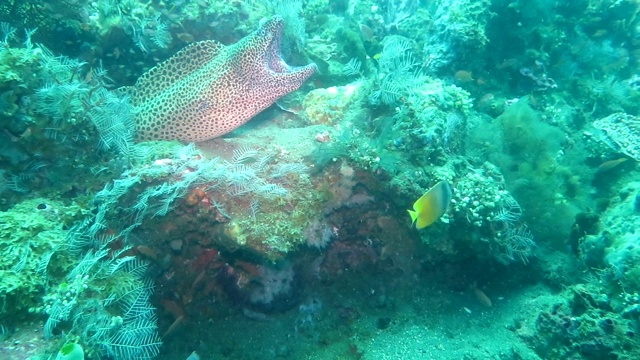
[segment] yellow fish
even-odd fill
[[[452,191],[451,187],[447,181],[440,181],[430,189],[415,202],[413,206],[413,210],[408,210],[409,213],[412,219],[412,224],[415,224],[417,229],[422,229],[432,224],[437,220],[445,213],[452,198]]]

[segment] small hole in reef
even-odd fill
[[[48,208],[47,204],[43,203],[41,203],[37,205],[37,209],[40,210],[44,210]]]

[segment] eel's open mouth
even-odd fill
[[[263,25],[263,29],[265,30],[265,34],[269,39],[266,48],[266,52],[265,56],[266,64],[269,70],[275,73],[284,73],[292,71],[291,67],[281,58],[281,43],[284,26],[284,20],[279,16],[274,16]]]
[[[281,56],[281,49],[284,26],[284,21],[282,17],[278,16],[274,16],[265,22],[254,35],[254,39],[260,43],[259,52],[256,64],[260,68],[256,70],[264,75],[259,81],[269,83],[272,89],[279,88],[280,91],[273,92],[281,96],[296,89],[310,76],[316,71],[317,67],[314,63],[304,66],[291,66],[286,63]]]

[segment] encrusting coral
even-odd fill
[[[613,149],[622,153],[636,160],[640,160],[640,145],[637,139],[640,132],[640,122],[637,117],[623,113],[615,113],[602,119],[597,120],[593,122],[593,126],[604,133],[599,138]]]
[[[298,68],[289,67],[278,55],[283,26],[283,18],[275,16],[264,23],[258,30],[231,46],[226,46],[214,41],[205,41],[192,44],[141,76],[133,87],[127,89],[139,111],[136,118],[138,140],[160,140],[203,141],[223,135],[237,128],[282,96],[297,89],[315,70],[317,65],[313,64]]]

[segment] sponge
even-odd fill
[[[83,349],[80,345],[76,343],[71,342],[66,344],[59,350],[56,360],[84,360],[84,353]]]

